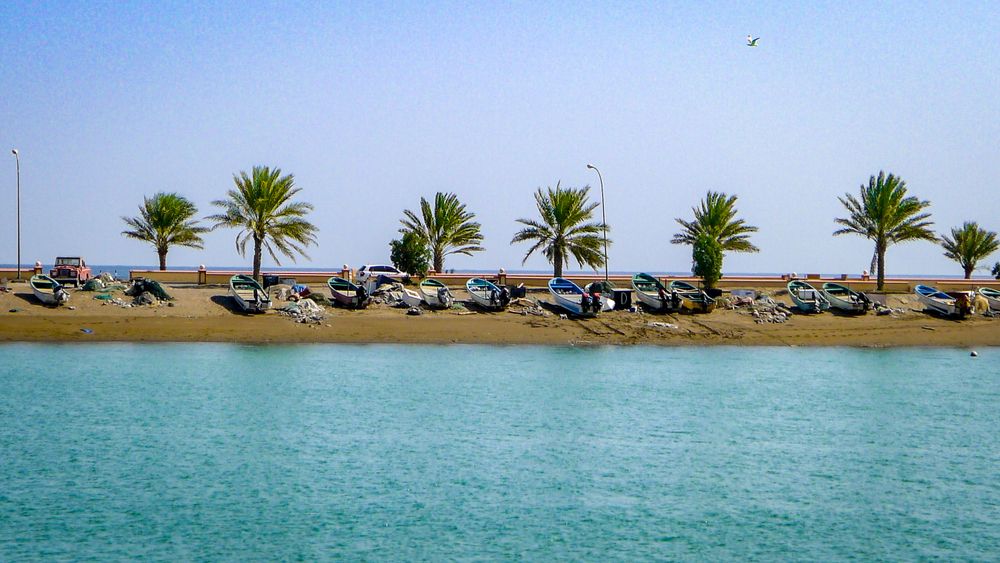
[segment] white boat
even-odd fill
[[[447,286],[443,283],[430,277],[421,281],[418,287],[425,303],[430,307],[440,309],[447,309],[451,307],[454,302],[454,298]]]
[[[510,291],[505,287],[502,288],[487,280],[480,278],[471,278],[466,283],[466,289],[472,301],[478,306],[484,309],[492,311],[500,311],[506,308],[510,301]]]
[[[239,307],[244,311],[252,313],[262,313],[270,308],[272,303],[267,293],[255,279],[249,276],[243,275],[233,275],[230,280],[230,294]]]
[[[632,285],[640,302],[654,311],[676,311],[681,306],[681,300],[680,295],[676,292],[668,290],[662,283],[653,276],[643,273],[638,273],[632,276]]]
[[[806,282],[798,280],[793,280],[788,282],[787,287],[788,292],[794,304],[800,311],[808,313],[820,313],[827,309],[831,306],[830,302],[822,293]]]
[[[829,302],[831,308],[846,312],[857,313],[864,313],[868,311],[871,306],[871,301],[863,294],[852,290],[844,285],[831,282],[823,283],[822,290],[822,294]]]
[[[605,281],[595,281],[583,287],[584,291],[592,296],[597,296],[601,297],[602,309],[604,312],[613,310],[615,308],[616,304],[612,297],[606,298],[606,296],[613,295],[613,285],[612,285]]]
[[[991,310],[1000,310],[1000,291],[990,288],[983,287],[978,290],[979,295],[980,295],[986,299]]]
[[[595,316],[600,310],[612,310],[615,304],[613,299],[603,295],[600,296],[599,303],[595,306],[592,296],[570,280],[563,278],[551,278],[548,283],[549,290],[557,305],[576,315],[583,316]]]
[[[59,305],[69,300],[69,293],[65,290],[61,284],[49,276],[40,274],[31,276],[29,280],[29,284],[35,297],[44,304],[49,305]]]
[[[399,287],[401,301],[408,307],[419,307],[424,301],[421,293],[418,292],[405,287]]]
[[[922,285],[916,285],[915,291],[919,301],[924,305],[926,309],[944,316],[961,317],[968,314],[971,304],[971,302],[966,293],[962,303],[958,297],[941,291],[934,287]]]

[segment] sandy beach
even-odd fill
[[[225,287],[167,287],[175,299],[170,304],[122,307],[94,299],[94,293],[74,290],[68,304],[54,309],[37,303],[26,285],[14,284],[12,293],[0,293],[0,342],[83,342],[106,341],[153,342],[329,343],[425,343],[587,345],[610,344],[635,345],[762,345],[793,346],[1000,346],[1000,321],[978,316],[959,321],[928,316],[911,295],[889,295],[888,306],[904,311],[893,315],[838,316],[834,314],[794,315],[784,324],[758,324],[747,311],[719,309],[708,315],[653,314],[612,311],[593,319],[561,318],[553,308],[547,315],[522,314],[516,306],[512,311],[491,313],[468,310],[426,311],[420,316],[408,316],[405,309],[378,304],[361,311],[327,307],[324,321],[317,324],[301,324],[272,310],[260,315],[248,315],[235,311]],[[546,292],[529,293],[528,298],[546,302],[550,299]],[[454,291],[459,303],[466,299],[465,291]],[[789,304],[788,297],[777,295],[775,299]]]

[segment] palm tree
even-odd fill
[[[978,226],[977,222],[965,222],[961,228],[951,228],[951,237],[945,234],[942,238],[941,244],[945,251],[945,256],[959,263],[964,271],[965,279],[970,279],[973,272],[977,267],[978,263],[1000,248],[1000,242],[997,238],[997,233],[986,230]]]
[[[525,228],[515,234],[511,243],[530,241],[535,243],[526,254],[522,264],[537,250],[541,248],[544,255],[554,268],[554,277],[562,277],[563,266],[568,266],[571,254],[581,266],[586,265],[596,269],[604,265],[606,258],[601,249],[603,238],[599,235],[605,227],[603,223],[587,222],[591,219],[593,211],[600,204],[588,202],[589,185],[579,189],[571,188],[562,189],[558,182],[556,188],[538,189],[534,195],[541,220],[517,219]]]
[[[883,290],[885,273],[885,253],[888,246],[896,243],[917,240],[937,241],[936,235],[928,228],[934,223],[928,220],[931,214],[923,211],[931,204],[912,196],[906,197],[907,190],[905,182],[891,173],[887,176],[881,170],[877,176],[871,176],[868,185],[860,186],[860,200],[849,193],[839,199],[851,215],[846,218],[836,218],[835,222],[845,227],[836,231],[833,235],[858,234],[874,241],[877,266],[877,290]]]
[[[153,244],[159,258],[159,270],[166,270],[166,257],[170,246],[175,245],[203,249],[203,239],[198,235],[210,231],[208,227],[197,226],[197,220],[190,220],[197,212],[197,208],[192,202],[176,193],[158,192],[150,198],[144,197],[144,202],[139,208],[140,216],[121,218],[132,229],[121,232],[123,236]]]
[[[308,258],[303,247],[316,243],[315,234],[319,229],[303,218],[314,208],[310,203],[290,201],[301,189],[294,186],[294,175],[282,176],[280,168],[271,169],[265,166],[254,166],[250,175],[243,171],[233,177],[236,188],[227,192],[228,199],[212,201],[213,205],[223,208],[224,212],[206,218],[216,222],[212,229],[224,226],[241,229],[236,239],[236,247],[241,256],[245,256],[247,242],[253,240],[253,276],[259,280],[262,252],[265,248],[276,264],[281,265],[276,252],[295,260],[296,253]]]
[[[686,221],[679,218],[675,219],[682,227],[682,231],[673,235],[672,243],[691,245],[695,255],[698,251],[699,239],[710,238],[717,242],[720,250],[725,251],[754,253],[760,250],[749,241],[749,234],[759,231],[756,226],[747,225],[743,219],[736,219],[738,211],[735,206],[738,196],[728,196],[724,193],[709,191],[698,207],[693,207],[694,221]],[[721,274],[721,259],[717,267]]]
[[[430,249],[432,254],[433,269],[440,273],[444,268],[444,256],[451,254],[462,254],[470,256],[475,252],[486,250],[480,245],[483,239],[480,223],[473,221],[475,214],[466,210],[466,206],[460,202],[455,194],[438,192],[435,196],[433,209],[425,198],[420,199],[421,216],[409,210],[404,211],[405,218],[400,221],[404,228],[400,228],[400,233],[412,233]]]

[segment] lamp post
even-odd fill
[[[16,149],[12,149],[12,154],[14,155],[16,163],[16,219],[17,241],[17,280],[21,280],[21,276],[20,229],[20,185],[19,162],[19,151]]]
[[[604,239],[605,271],[605,281],[607,282],[609,277],[608,272],[608,257],[607,234],[607,227],[605,203],[604,192],[604,185],[603,178],[599,169],[595,166],[589,163],[586,168],[591,169],[597,172],[600,181],[602,218]]]

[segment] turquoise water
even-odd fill
[[[178,560],[419,559],[633,560],[638,559],[994,559],[1000,555],[1000,381],[992,348],[973,360],[966,351],[757,348],[570,348],[528,347],[140,345],[103,344],[82,346],[0,345],[0,561],[137,558]]]

